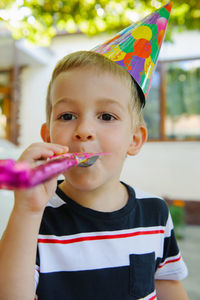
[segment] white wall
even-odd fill
[[[160,59],[164,60],[167,59],[178,59],[182,58],[183,59],[188,57],[195,58],[200,57],[200,53],[199,49],[200,45],[200,36],[199,31],[187,31],[189,32],[179,33],[175,32],[173,36],[173,42],[171,43],[172,42],[167,43],[161,48]]]
[[[200,142],[178,142],[162,143],[156,142],[154,143],[147,143],[139,155],[135,157],[128,158],[125,164],[122,176],[127,182],[137,187],[156,194],[172,198],[191,200],[200,200],[200,190],[198,183],[200,176]],[[45,96],[47,87],[51,72],[57,60],[61,58],[68,53],[78,50],[88,50],[107,39],[105,35],[97,38],[88,38],[82,35],[56,37],[51,44],[51,48],[55,55],[46,67],[30,67],[23,70],[21,77],[22,86],[21,95],[22,101],[20,117],[21,132],[20,137],[20,143],[21,147],[25,147],[33,142],[40,141],[40,126],[45,120]],[[162,53],[162,59],[167,56],[167,51],[164,45]],[[192,48],[192,39],[190,42],[191,49],[196,49],[196,46]],[[170,58],[173,52],[170,44]],[[188,53],[188,56],[193,56],[194,53]],[[177,51],[174,50],[174,54],[177,55]],[[177,40],[173,47],[176,47]],[[181,41],[185,39],[181,37]]]
[[[200,200],[200,187],[199,183],[200,175],[200,142],[154,142],[148,142],[137,156],[133,157],[128,157],[125,163],[121,178],[121,179],[134,186],[147,192],[168,198],[186,200]]]

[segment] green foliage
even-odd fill
[[[175,203],[174,203],[169,207],[173,222],[174,226],[174,231],[177,238],[177,239],[181,239],[184,238],[185,222],[185,210],[184,206],[175,205],[177,204]]]
[[[61,0],[6,0],[0,0],[0,9],[8,10],[14,5],[19,12],[26,12],[25,15],[13,23],[13,17],[9,19],[1,18],[13,33],[14,38],[18,39],[24,37],[33,43],[42,44],[48,44],[53,36],[59,31],[71,33],[82,32],[91,36],[103,32],[107,32],[118,31],[150,13],[167,2],[163,0],[148,0],[146,1],[140,0]],[[188,0],[186,4],[179,0],[175,0],[168,30],[168,38],[175,25],[181,30],[186,29],[199,29],[200,25],[199,21],[200,13],[200,1]]]
[[[191,115],[200,114],[200,103],[199,99],[200,89],[200,67],[196,66],[190,69],[186,68],[184,62],[180,63],[176,62],[169,66],[167,77],[168,97],[167,106],[168,114],[172,117],[178,117],[183,114],[190,116]],[[200,65],[200,60],[197,64]],[[176,103],[176,105],[173,104]]]
[[[3,105],[3,100],[4,100],[2,96],[0,94],[0,112],[1,112]]]

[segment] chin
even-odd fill
[[[70,181],[72,182],[69,182],[71,186],[73,186],[74,189],[85,192],[90,192],[95,190],[101,186],[101,184],[92,182],[88,182],[84,181],[79,182],[75,181],[77,182]]]
[[[82,174],[78,176],[77,175],[77,174],[73,176],[69,176],[69,174],[68,173],[66,177],[65,177],[67,182],[75,189],[81,191],[91,191],[95,190],[100,187],[104,185],[105,181],[106,180],[102,180],[99,176],[90,176]]]

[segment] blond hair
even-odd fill
[[[117,75],[126,81],[130,87],[130,110],[134,117],[134,122],[136,127],[140,125],[144,125],[145,124],[142,113],[141,109],[142,105],[137,91],[135,82],[127,71],[109,59],[102,55],[91,51],[78,51],[68,55],[64,57],[59,61],[55,67],[50,81],[48,87],[46,99],[46,117],[47,125],[49,125],[52,110],[51,95],[51,88],[54,81],[59,74],[76,68],[92,67],[98,70],[103,72],[107,71],[113,73],[111,74]]]

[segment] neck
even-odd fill
[[[66,181],[63,181],[60,185],[61,190],[77,203],[85,207],[95,210],[105,212],[110,212],[118,210],[125,206],[128,200],[128,193],[126,187],[118,181],[114,183],[110,184],[109,183],[96,189],[89,191],[84,191],[76,189],[72,186]]]

